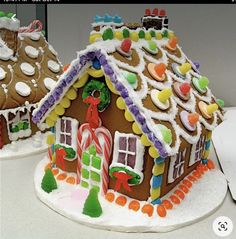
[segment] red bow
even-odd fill
[[[97,128],[99,125],[99,120],[97,106],[100,102],[100,100],[101,99],[97,98],[91,96],[88,96],[88,97],[84,99],[84,103],[86,103],[90,104],[87,111],[86,120],[89,124],[91,128]]]
[[[123,185],[123,188],[128,191],[131,191],[131,189],[129,185],[128,184],[128,180],[132,178],[133,177],[129,175],[124,172],[114,172],[113,175],[116,179],[116,182],[114,190],[116,191],[120,190],[121,185]]]

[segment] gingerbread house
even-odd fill
[[[151,23],[152,28],[145,27],[129,28],[125,24],[117,26],[113,21],[117,21],[118,17],[109,17],[110,26],[106,16],[104,25],[104,17],[96,16],[96,29],[91,32],[90,43],[85,50],[79,51],[76,59],[72,61],[67,70],[62,74],[53,90],[41,100],[39,107],[33,111],[33,120],[36,124],[45,122],[50,126],[53,133],[47,140],[50,145],[49,156],[54,166],[68,172],[73,172],[77,174],[77,184],[89,189],[95,187],[104,195],[108,189],[112,189],[137,200],[148,201],[154,204],[160,203],[160,199],[172,189],[201,163],[206,164],[208,159],[211,135],[212,130],[223,120],[222,101],[216,99],[208,87],[209,80],[199,72],[199,65],[192,62],[185,54],[179,45],[174,32],[158,25],[161,30],[156,30]],[[150,20],[158,18],[146,17],[144,21]]]
[[[46,124],[34,124],[31,119],[31,114],[36,105],[53,87],[62,71],[61,70],[61,65],[57,57],[57,53],[52,46],[48,44],[42,33],[42,25],[38,20],[34,21],[27,27],[20,27],[20,21],[14,17],[12,13],[6,14],[0,11],[0,99],[0,149],[5,145],[17,140],[20,139],[29,137],[39,130],[43,131],[47,128]]]

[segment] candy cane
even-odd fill
[[[95,134],[99,140],[99,135],[103,135],[101,136],[103,137],[105,142],[104,143],[102,146],[103,152],[103,157],[104,155],[103,162],[102,181],[102,191],[104,195],[107,191],[108,187],[109,176],[108,171],[110,157],[111,153],[112,145],[112,137],[109,131],[104,127],[100,127],[95,130]],[[99,141],[100,143],[100,140]]]
[[[42,30],[42,23],[38,20],[34,20],[33,22],[28,25],[29,26],[19,28],[19,31],[20,33],[25,32],[23,33],[32,32],[41,32]]]

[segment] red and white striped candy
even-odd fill
[[[19,28],[18,32],[22,33],[22,32],[26,33],[31,32],[41,32],[42,30],[42,23],[38,20],[34,20],[33,22],[28,25],[29,26]]]

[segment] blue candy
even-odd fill
[[[154,204],[152,205],[161,204],[162,203],[160,198],[158,198],[150,203]]]
[[[97,70],[101,69],[101,65],[98,59],[96,58],[95,58],[92,63],[93,68]]]
[[[116,23],[121,23],[122,22],[122,18],[118,15],[115,15],[113,18],[113,22]]]
[[[165,160],[165,158],[161,157],[159,157],[155,159],[156,164],[160,164],[164,162]]]
[[[205,150],[208,150],[210,147],[210,143],[211,143],[209,139],[205,144]]]
[[[103,17],[102,17],[98,15],[97,14],[94,18],[94,21],[98,23],[98,22],[102,22],[103,21]]]
[[[161,186],[162,180],[162,175],[157,175],[159,176],[153,176],[152,184],[152,188],[156,189],[157,188]]]
[[[105,14],[103,20],[104,18],[104,22],[111,22],[112,20],[112,16],[108,15],[110,14]]]

